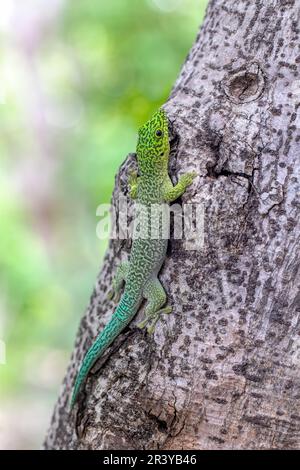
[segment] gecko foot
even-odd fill
[[[172,308],[171,306],[167,306],[159,310],[154,314],[147,316],[146,317],[143,321],[138,324],[137,327],[141,329],[145,328],[147,325],[147,330],[148,334],[153,334],[155,330],[156,325],[162,314],[168,314],[172,313]]]
[[[113,302],[117,303],[119,302],[121,297],[121,293],[116,291],[112,289],[108,292],[107,297],[107,299],[111,301],[115,301]]]

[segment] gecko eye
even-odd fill
[[[158,137],[162,137],[163,133],[162,130],[158,129],[156,132],[156,136]]]

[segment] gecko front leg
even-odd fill
[[[179,198],[180,196],[184,194],[188,186],[190,186],[197,175],[197,173],[195,172],[191,172],[185,174],[181,176],[178,182],[174,187],[170,178],[168,182],[165,189],[164,198],[166,202],[172,202]]]
[[[129,189],[129,195],[131,199],[135,199],[137,198],[138,186],[138,181],[139,179],[137,171],[131,170],[129,173],[128,183]]]

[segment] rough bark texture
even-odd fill
[[[173,177],[187,170],[197,170],[199,177],[183,198],[183,202],[202,203],[205,209],[205,243],[201,251],[186,251],[182,241],[172,241],[160,278],[168,292],[174,312],[159,323],[154,337],[149,337],[134,327],[142,312],[102,359],[103,368],[89,375],[85,395],[73,413],[68,412],[67,403],[78,366],[96,334],[110,318],[114,306],[106,298],[115,269],[128,247],[119,241],[111,243],[87,311],[81,323],[74,352],[53,417],[45,447],[52,449],[198,449],[291,449],[300,447],[299,312],[299,176],[297,162],[300,138],[299,128],[300,82],[300,20],[299,1],[289,0],[211,0],[202,28],[165,106],[179,138],[179,146],[170,166]],[[135,164],[130,155],[117,176],[114,202],[120,191],[126,193],[128,167]]]

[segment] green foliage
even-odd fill
[[[1,145],[0,192],[1,230],[0,259],[1,292],[0,301],[0,338],[6,342],[6,365],[0,365],[1,395],[16,392],[21,395],[39,392],[54,397],[72,346],[79,320],[87,303],[107,242],[96,239],[96,206],[110,201],[116,172],[127,153],[135,149],[137,128],[166,100],[195,36],[207,1],[195,0],[116,0],[109,2],[94,0],[77,0],[67,2],[52,26],[37,41],[33,53],[34,74],[30,74],[24,51],[19,43],[13,51],[8,43],[2,45],[3,63],[12,72],[6,79],[7,95],[1,109],[3,135]],[[23,54],[24,64],[18,57]],[[56,367],[62,361],[63,367]]]

